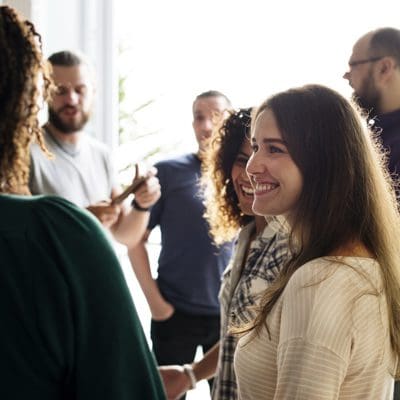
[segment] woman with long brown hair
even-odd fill
[[[400,219],[390,179],[384,168],[385,160],[362,118],[353,105],[333,90],[317,85],[310,85],[277,94],[268,99],[258,108],[253,123],[251,136],[253,151],[247,167],[255,192],[253,211],[263,215],[283,215],[289,227],[292,258],[283,268],[277,280],[264,294],[261,310],[253,324],[241,328],[243,333],[235,352],[235,369],[238,380],[240,399],[392,399],[394,376],[398,376],[397,361],[400,350],[400,254],[397,247],[400,234]]]

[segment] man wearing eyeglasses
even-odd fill
[[[348,64],[350,69],[344,74],[343,78],[348,80],[350,85],[354,89],[353,97],[368,114],[371,124],[382,140],[382,144],[389,154],[388,167],[395,181],[399,183],[400,169],[400,30],[392,28],[381,28],[364,34],[355,44]],[[394,400],[400,400],[400,381],[395,381]],[[400,205],[400,189],[397,187],[397,198]]]
[[[388,27],[378,29],[365,34],[355,43],[349,62],[349,70],[344,74],[343,78],[348,80],[350,85],[354,90],[353,96],[362,108],[368,113],[371,123],[382,139],[383,144],[389,153],[389,169],[392,176],[400,175],[400,30]],[[398,198],[400,202],[400,192]]]

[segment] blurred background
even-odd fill
[[[141,159],[149,164],[171,155],[196,150],[191,125],[191,108],[194,97],[202,91],[213,89],[221,91],[230,97],[235,107],[246,107],[258,104],[272,93],[294,86],[310,83],[326,84],[347,96],[351,96],[351,90],[342,78],[355,40],[364,33],[377,27],[390,26],[400,28],[400,0],[351,0],[346,3],[322,0],[282,0],[275,2],[260,0],[204,0],[200,1],[188,0],[24,0],[4,1],[0,0],[0,4],[13,6],[34,23],[41,35],[45,55],[64,49],[80,50],[90,58],[96,70],[97,92],[94,114],[88,129],[90,133],[110,146],[114,153],[122,185],[132,179],[132,165]],[[143,324],[148,335],[150,316],[147,305],[126,258],[124,248],[116,245],[126,277]],[[200,384],[196,390],[189,393],[188,400],[209,398],[206,385]],[[159,240],[156,232],[152,235],[150,245],[154,267],[158,256]]]

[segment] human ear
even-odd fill
[[[379,64],[379,74],[381,78],[386,79],[391,76],[392,73],[395,68],[395,61],[390,57],[383,57]]]

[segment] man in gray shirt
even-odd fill
[[[56,88],[49,103],[49,118],[43,129],[46,146],[53,155],[53,160],[46,157],[36,143],[31,148],[30,191],[34,194],[53,194],[63,197],[93,213],[104,226],[110,229],[116,239],[129,247],[136,244],[146,228],[149,216],[148,208],[156,202],[160,195],[158,179],[152,173],[135,195],[134,207],[129,210],[124,206],[113,204],[112,200],[120,194],[121,190],[118,185],[110,154],[105,145],[84,132],[84,128],[90,117],[94,94],[93,74],[89,63],[80,55],[67,51],[61,51],[50,56],[49,61],[52,66],[52,75]]]

